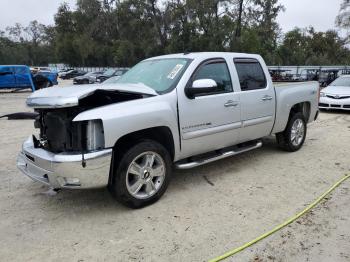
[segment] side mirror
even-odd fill
[[[217,88],[217,84],[214,80],[210,79],[198,79],[200,80],[196,80],[193,82],[191,87],[187,87],[185,90],[186,95],[191,99],[194,99],[196,95],[208,93],[213,91]]]

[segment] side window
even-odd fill
[[[242,91],[246,91],[266,88],[267,83],[266,79],[265,74],[260,64],[257,60],[253,59],[235,59],[234,61],[238,75],[241,88]]]
[[[15,67],[15,73],[18,74],[26,74],[27,72],[27,68],[25,67]]]
[[[231,92],[233,91],[231,79],[229,70],[228,69],[226,62],[223,60],[216,60],[214,61],[208,62],[200,66],[201,67],[197,70],[192,78],[192,82],[196,80],[205,79],[210,79],[214,80],[217,84],[217,88],[208,94],[201,94],[204,95],[208,95],[222,93]]]
[[[12,72],[10,67],[0,67],[0,73],[4,73],[2,74],[7,73],[8,73]]]

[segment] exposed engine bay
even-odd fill
[[[107,105],[117,103],[148,97],[149,95],[111,90],[97,90],[85,97],[79,100],[79,105],[71,107],[47,109],[43,108],[37,109],[34,110],[40,114],[36,118],[34,126],[40,129],[40,134],[39,138],[33,137],[35,147],[40,147],[54,153],[69,152],[80,152],[98,150],[104,148],[104,134],[102,121],[99,119],[84,121],[73,122],[72,120],[80,113],[91,109]]]

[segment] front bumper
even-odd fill
[[[40,148],[34,148],[33,140],[30,138],[22,145],[22,151],[19,153],[17,161],[17,166],[22,173],[34,180],[55,188],[92,188],[103,187],[108,185],[111,160],[112,153],[112,149],[105,149],[84,154],[84,158],[87,166],[83,167],[82,162],[82,153],[70,154],[65,153],[55,154]]]
[[[337,109],[346,110],[350,110],[350,98],[341,99],[337,99],[326,97],[320,97],[319,106],[319,108],[324,109]]]

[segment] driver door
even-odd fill
[[[220,58],[218,59],[211,59],[204,62],[198,67],[187,84],[187,87],[192,85],[195,80],[210,79],[216,81],[217,87],[210,92],[197,94],[192,100],[185,95],[179,101],[179,118],[182,143],[182,150],[185,156],[189,156],[203,153],[223,148],[235,144],[238,138],[239,130],[241,126],[239,94],[234,94],[233,89],[230,72],[225,59]]]

